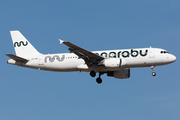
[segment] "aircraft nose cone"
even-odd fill
[[[168,64],[172,63],[176,61],[176,57],[174,55],[170,54],[169,53],[166,60],[165,60],[167,64]]]
[[[176,56],[172,55],[171,59],[173,63],[174,62],[176,61]]]
[[[176,61],[176,57],[174,55],[170,54],[169,58],[168,56],[168,60],[171,64],[172,63]]]

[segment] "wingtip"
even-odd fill
[[[64,41],[63,40],[59,39],[61,45]]]

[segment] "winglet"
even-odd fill
[[[59,39],[61,45],[64,41],[63,40]]]

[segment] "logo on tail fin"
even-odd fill
[[[27,46],[28,44],[27,40],[26,43],[26,44],[22,41],[18,42],[20,43],[16,42],[15,41],[14,46],[15,48],[17,44],[18,47],[20,47],[22,43],[23,46]]]

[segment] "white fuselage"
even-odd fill
[[[65,72],[76,71],[83,71],[88,72],[92,70],[93,69],[97,72],[102,72],[113,71],[122,69],[126,68],[143,67],[157,66],[164,65],[174,62],[177,58],[175,56],[162,49],[156,48],[142,48],[138,49],[130,49],[116,50],[96,51],[91,51],[94,53],[104,57],[106,59],[121,59],[123,65],[120,67],[106,67],[102,65],[96,66],[94,68],[90,67],[90,69],[85,63],[85,61],[73,53],[50,54],[44,54],[27,59],[30,60],[26,63],[17,62],[12,59],[8,60],[8,63],[20,66],[49,71]]]
[[[156,76],[156,73],[154,71],[154,67],[157,66],[169,64],[176,61],[176,57],[173,55],[162,49],[156,48],[149,48],[129,49],[115,50],[93,51],[92,52],[78,46],[70,42],[59,39],[60,43],[67,46],[70,53],[52,54],[43,54],[39,53],[25,37],[17,30],[13,31],[10,31],[11,36],[16,55],[10,54],[5,54],[12,59],[8,60],[9,65],[10,64],[36,69],[50,71],[63,72],[80,71],[89,72],[91,77],[95,77],[97,72],[99,75],[96,81],[98,84],[102,83],[101,74],[102,76],[105,72],[109,77],[113,77],[119,79],[125,79],[130,77],[130,68],[141,67],[151,67],[153,76]]]

